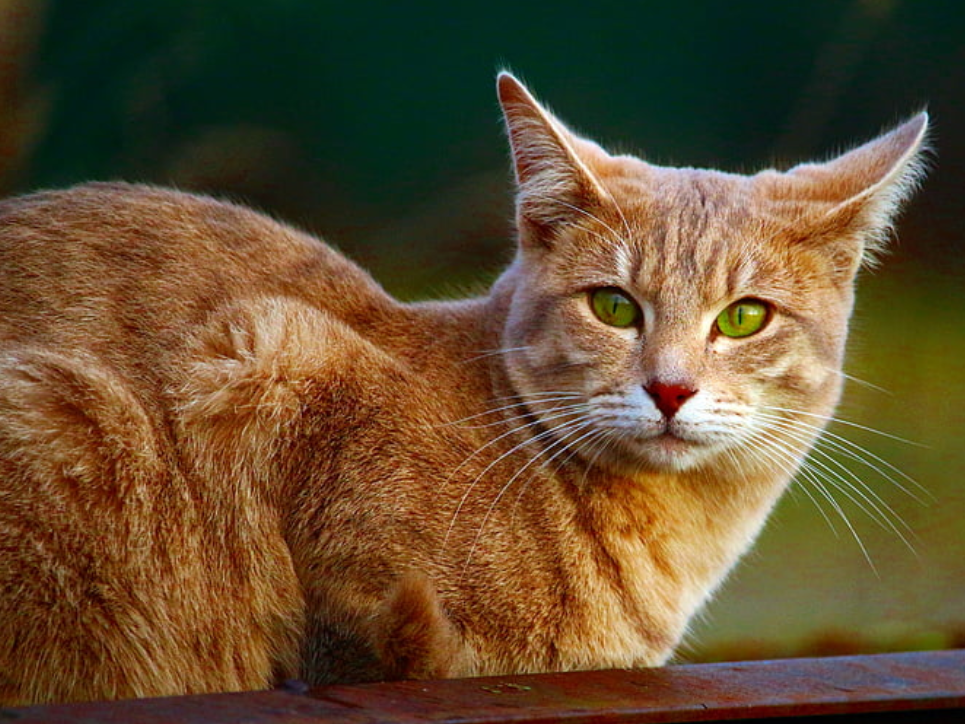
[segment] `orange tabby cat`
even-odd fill
[[[894,211],[917,179],[925,115],[831,162],[745,176],[659,166],[607,152],[567,130],[506,73],[497,82],[518,178],[518,254],[487,296],[458,302],[402,304],[387,296],[364,272],[318,240],[241,207],[175,191],[121,184],[92,184],[8,200],[0,206],[0,698],[5,704],[263,688],[289,676],[315,683],[657,665],[667,660],[692,617],[753,539],[837,401],[855,270],[880,247]]]

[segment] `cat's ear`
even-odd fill
[[[928,116],[922,112],[891,131],[826,163],[801,165],[790,170],[785,176],[796,186],[794,195],[814,202],[818,211],[812,220],[810,232],[815,239],[836,240],[831,250],[839,260],[837,266],[845,274],[853,274],[862,263],[873,263],[887,240],[894,220],[902,204],[913,193],[924,174]]]
[[[560,224],[571,223],[601,196],[601,186],[575,148],[579,140],[557,119],[536,101],[523,84],[508,72],[501,72],[497,80],[497,90],[509,137],[517,185],[517,215],[522,243],[549,244]]]

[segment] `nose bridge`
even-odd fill
[[[653,329],[649,330],[645,342],[642,360],[644,377],[650,382],[658,382],[693,387],[700,371],[703,351],[705,343],[705,335],[697,328],[699,323],[694,314],[688,314],[683,310],[686,305],[676,304],[662,304],[657,310],[653,324]]]
[[[721,236],[710,225],[713,219],[706,206],[714,196],[698,189],[690,173],[682,175],[683,185],[676,198],[676,206],[686,212],[669,215],[676,222],[666,227],[659,259],[654,257],[643,286],[647,289],[651,313],[647,321],[642,373],[649,382],[695,389],[704,368],[709,329],[705,329],[708,300],[717,296],[726,280],[728,266],[724,246],[716,240]]]

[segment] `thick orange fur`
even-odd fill
[[[8,200],[0,208],[0,701],[10,704],[259,688],[291,676],[315,683],[662,664],[672,652],[690,619],[751,541],[818,432],[788,434],[795,419],[831,413],[837,399],[853,277],[913,182],[924,116],[835,161],[749,177],[653,166],[630,157],[614,157],[566,130],[510,75],[498,82],[519,183],[519,253],[487,297],[457,302],[402,304],[390,298],[366,274],[320,241],[238,206],[170,190],[120,184],[95,184]],[[767,328],[746,340],[720,339],[712,322],[723,307],[743,296],[766,299],[772,311]],[[644,316],[636,329],[616,329],[593,317],[588,292],[616,286],[639,301]],[[643,388],[657,380],[698,390],[673,421],[657,419]],[[769,428],[758,413],[764,403],[787,410]],[[781,454],[754,454],[767,444],[781,444]]]

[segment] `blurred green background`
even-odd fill
[[[881,269],[863,277],[848,371],[870,384],[849,384],[841,415],[915,444],[840,426],[836,429],[918,481],[930,493],[919,503],[874,469],[846,461],[910,529],[902,537],[836,493],[862,545],[816,492],[823,514],[800,485],[786,497],[757,545],[694,627],[680,658],[697,660],[965,645],[965,423],[963,185],[965,158],[965,4],[951,0],[829,0],[813,2],[572,2],[337,2],[310,0],[87,0],[83,2],[0,0],[0,183],[7,194],[92,179],[120,178],[170,184],[236,198],[323,235],[373,272],[393,292],[406,298],[446,295],[484,286],[510,256],[511,177],[492,85],[498,67],[514,68],[567,122],[618,150],[632,150],[656,162],[744,171],[829,155],[926,106],[934,117],[936,161],[928,182],[899,224],[899,241]]]

